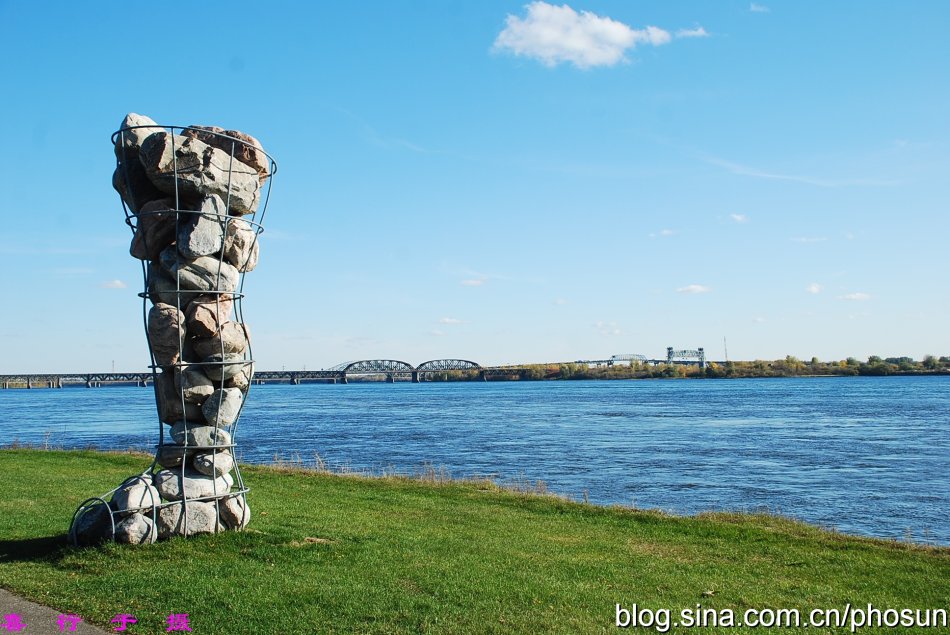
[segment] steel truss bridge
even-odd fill
[[[389,359],[377,359],[346,362],[324,370],[300,370],[256,371],[253,379],[254,383],[283,382],[298,384],[305,382],[348,383],[348,377],[371,376],[385,376],[387,382],[394,382],[398,379],[408,379],[414,383],[423,382],[427,375],[451,372],[462,372],[475,374],[485,382],[490,377],[518,375],[526,369],[527,365],[483,366],[470,360],[447,358],[427,361],[416,366],[404,361]],[[133,384],[144,387],[151,385],[153,380],[151,372],[110,372],[106,373],[23,374],[0,375],[0,388],[61,388],[65,385],[84,385],[90,388],[108,384]],[[651,359],[639,354],[622,354],[599,360],[578,360],[574,363],[598,366],[602,365],[611,366],[619,362],[653,364],[696,364],[704,369],[706,360],[703,347],[693,350],[676,350],[669,346],[666,359]]]

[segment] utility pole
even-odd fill
[[[725,361],[728,362],[728,353],[726,337],[724,335],[723,339],[724,345]]]

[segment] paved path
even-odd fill
[[[80,635],[107,635],[107,632],[81,621],[75,631],[69,630],[69,624],[66,625],[66,631],[61,631],[57,623],[61,612],[21,598],[5,590],[0,589],[0,633],[19,633],[23,635],[54,635],[59,635],[64,632]],[[17,615],[25,626],[22,630],[18,631],[5,629],[5,619],[12,614]]]

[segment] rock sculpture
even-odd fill
[[[210,126],[165,127],[144,116],[130,112],[113,138],[117,165],[112,181],[126,211],[126,221],[134,230],[129,254],[142,261],[146,288],[142,294],[160,429],[154,461],[147,471],[126,480],[106,495],[87,499],[75,512],[69,535],[74,544],[87,545],[107,540],[130,544],[144,544],[171,537],[244,529],[250,518],[245,486],[234,453],[235,430],[253,378],[249,331],[241,316],[243,275],[258,266],[259,236],[270,180],[277,167],[257,140],[243,132]]]

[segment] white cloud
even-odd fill
[[[671,34],[663,29],[650,25],[644,29],[634,29],[624,23],[586,11],[577,12],[566,4],[558,6],[541,1],[536,1],[526,5],[526,14],[523,18],[509,14],[506,19],[505,27],[498,35],[492,47],[496,50],[505,51],[535,59],[550,67],[566,62],[583,69],[599,66],[611,66],[625,60],[624,53],[641,43],[657,46],[669,43],[672,39]]]
[[[866,301],[871,299],[871,296],[869,294],[861,292],[855,292],[839,296],[839,299],[851,301]]]
[[[116,279],[114,280],[106,281],[101,283],[100,287],[104,288],[113,289],[123,289],[127,288],[127,284],[120,280]]]
[[[752,2],[750,5],[749,11],[757,13],[766,13],[770,12],[770,8],[766,6]]]
[[[557,298],[554,300],[554,304],[558,306],[562,306],[568,304],[568,300],[564,298]]]
[[[675,32],[675,36],[678,38],[702,38],[709,37],[709,33],[701,26],[698,26],[692,29],[681,29]]]
[[[792,237],[790,240],[793,242],[805,244],[810,244],[824,242],[829,239],[826,237]]]
[[[686,286],[675,289],[678,293],[691,294],[699,294],[711,292],[711,288],[707,286],[696,284],[691,284]]]
[[[819,294],[823,288],[821,284],[815,283],[810,283],[805,289],[808,293],[813,294]]]
[[[677,231],[670,229],[661,229],[658,233],[654,232],[649,234],[649,238],[653,239],[659,236],[662,237],[668,237],[676,235]]]
[[[669,43],[672,38],[669,32],[654,26],[648,26],[643,30],[634,30],[636,43],[648,43],[652,45],[657,46]]]
[[[483,279],[467,279],[460,281],[463,286],[475,287],[479,287],[484,285],[486,281]]]
[[[432,330],[431,332],[430,330],[430,335],[438,337],[443,337],[447,335],[444,331],[438,330]]]
[[[450,325],[456,325],[463,324],[465,321],[455,318],[448,317],[444,317],[439,320],[439,324]]]
[[[747,216],[743,214],[734,213],[730,214],[730,218],[737,223],[745,223],[749,220]]]
[[[593,326],[601,336],[613,337],[622,336],[623,332],[618,326],[616,322],[597,321]]]
[[[761,324],[767,322],[766,318],[759,316],[753,318],[753,321],[758,324]]]

